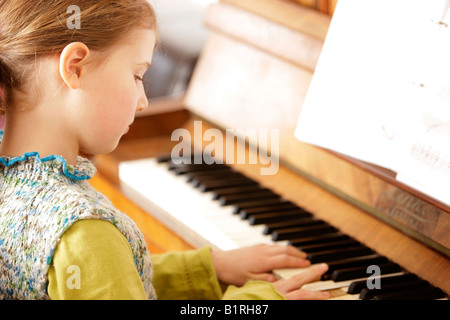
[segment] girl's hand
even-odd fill
[[[304,268],[310,266],[310,262],[306,258],[306,254],[291,246],[269,245],[256,245],[254,246],[227,251],[213,250],[211,254],[216,273],[218,278],[222,283],[240,286],[244,285],[249,280],[261,280],[271,282],[275,282],[275,276],[270,272],[274,269],[287,268]],[[281,288],[287,290],[291,287],[280,283]]]
[[[288,279],[284,280],[284,279],[276,281],[273,285],[287,300],[322,300],[327,299],[331,296],[327,292],[315,291],[302,290],[301,287],[306,284],[314,281],[318,281],[323,274],[328,270],[328,264],[321,264],[313,266],[309,269]]]

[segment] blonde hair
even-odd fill
[[[156,15],[147,0],[0,0],[0,115],[13,104],[13,89],[23,92],[25,84],[32,76],[32,67],[39,59],[60,54],[67,45],[73,42],[82,42],[91,50],[105,52],[127,36],[129,32],[136,28],[147,28],[157,30]],[[68,8],[74,5],[80,9],[80,28],[69,29],[67,20],[73,16]]]

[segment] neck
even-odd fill
[[[21,156],[28,152],[38,152],[41,158],[51,155],[57,155],[62,156],[71,166],[76,164],[79,148],[78,142],[65,126],[63,121],[59,121],[58,116],[54,114],[49,116],[41,112],[41,108],[31,108],[33,109],[23,111],[7,112],[3,139],[0,145],[0,156]]]

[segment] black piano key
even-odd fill
[[[239,203],[233,206],[233,212],[234,214],[238,214],[241,210],[245,210],[245,209],[262,207],[267,206],[275,206],[285,202],[280,199],[276,198],[272,198],[274,199],[268,199],[253,201],[251,201]]]
[[[199,172],[204,171],[202,172],[208,171],[212,172],[213,171],[219,171],[230,172],[232,168],[222,165],[213,165],[215,164],[209,165],[199,165],[189,164],[191,165],[185,164],[187,165],[175,165],[172,167],[169,166],[169,170],[171,170],[177,175],[182,175],[191,172]]]
[[[282,229],[275,230],[272,234],[272,238],[274,241],[287,240],[296,238],[305,237],[322,234],[335,232],[337,231],[334,227],[324,224],[326,225],[317,225],[305,227],[292,228]]]
[[[241,186],[258,185],[258,183],[254,181],[247,178],[232,178],[234,179],[220,180],[203,182],[198,185],[199,190],[203,192],[206,192],[224,188],[234,187]]]
[[[194,158],[188,159],[190,158],[182,158],[188,161],[185,162],[187,163],[177,163],[171,160],[167,161],[167,163],[169,170],[171,170],[175,168],[201,168],[208,169],[216,167],[222,167],[227,168],[231,170],[230,166],[224,164],[220,164],[213,161],[213,162],[209,164],[205,162],[197,163],[194,162]]]
[[[247,217],[250,224],[253,225],[265,224],[274,223],[293,220],[293,219],[308,218],[312,217],[311,214],[301,210],[290,210],[292,211],[271,212],[269,213],[253,214],[249,216],[241,215],[241,219],[245,219]]]
[[[391,293],[379,294],[373,297],[374,300],[433,300],[446,298],[446,294],[440,289],[436,287],[430,286],[429,287],[417,289]]]
[[[218,200],[221,206],[232,205],[237,203],[249,201],[253,200],[262,199],[279,198],[279,195],[278,195],[273,192],[269,190],[265,190],[261,191],[252,193],[236,194],[231,195],[221,196]]]
[[[303,218],[294,219],[286,221],[281,222],[269,223],[264,226],[263,234],[268,235],[273,233],[274,231],[283,229],[292,228],[304,227],[318,225],[325,225],[327,224],[323,221],[319,219],[307,217],[303,217]]]
[[[251,214],[264,213],[272,212],[277,211],[277,212],[284,211],[288,211],[295,210],[304,211],[304,210],[293,203],[289,201],[282,201],[277,204],[257,207],[250,208],[239,210],[241,211],[235,213],[238,214],[245,219],[247,219]]]
[[[380,289],[372,289],[366,288],[362,289],[360,293],[359,298],[363,300],[368,300],[372,299],[376,296],[388,294],[395,293],[402,295],[411,290],[425,289],[430,287],[430,285],[426,280],[418,280],[409,282],[388,284],[380,285]]]
[[[212,199],[215,200],[219,199],[222,196],[224,196],[236,194],[241,194],[254,192],[261,191],[269,191],[269,189],[263,188],[261,186],[257,185],[249,185],[251,186],[235,187],[227,188],[215,190],[212,194]]]
[[[333,261],[352,257],[369,255],[375,253],[369,248],[361,245],[357,247],[345,248],[338,249],[313,253],[307,255],[307,259],[313,264],[317,263]]]
[[[313,245],[317,244],[330,243],[336,241],[340,241],[352,239],[349,236],[344,234],[340,232],[335,232],[337,233],[333,233],[325,234],[317,236],[302,238],[294,239],[290,239],[288,243],[290,245],[300,248],[304,246]]]
[[[161,155],[156,158],[158,163],[163,163],[168,162],[172,160],[172,155],[170,154],[164,154],[162,155]]]
[[[297,246],[298,249],[304,252],[309,253],[313,253],[323,251],[338,249],[343,248],[355,247],[360,245],[359,241],[353,240],[345,240],[341,241],[336,241],[329,243],[323,243],[311,245],[303,246]]]
[[[393,276],[389,276],[380,278],[380,281],[381,285],[396,283],[403,283],[418,280],[418,278],[415,274],[409,273],[400,275]],[[351,283],[350,284],[347,291],[350,294],[356,294],[360,293],[363,289],[367,288],[367,280],[359,280]],[[366,266],[365,269],[367,269]]]
[[[195,188],[201,183],[205,181],[212,181],[224,179],[241,178],[245,178],[245,176],[239,173],[234,171],[222,170],[214,170],[210,171],[204,171],[190,172],[185,174],[187,181],[191,183]]]
[[[176,156],[177,160],[182,160],[186,161],[190,163],[194,163],[196,157],[202,158],[203,160],[203,155],[201,154],[192,154],[188,156]],[[167,162],[167,163],[171,162],[172,164],[172,154],[170,153],[166,154],[162,154],[157,157],[157,162],[159,163],[163,163]],[[210,159],[211,161],[211,158],[207,158]]]
[[[186,177],[188,177],[188,181],[190,181],[193,185],[197,185],[203,182],[211,181],[224,180],[241,178],[244,179],[249,179],[241,173],[231,170],[212,170],[210,171],[198,171],[186,173]]]
[[[353,267],[355,268],[350,268],[335,270],[331,276],[331,280],[336,282],[354,279],[362,278],[371,276],[367,272],[367,267]],[[384,275],[394,273],[402,271],[401,270],[400,266],[394,263],[390,262],[390,263],[379,265],[380,271],[380,275]]]
[[[321,280],[330,280],[332,273],[336,270],[354,267],[362,266],[377,265],[384,264],[389,262],[387,258],[378,254],[374,254],[367,256],[358,256],[335,261],[327,262],[328,266],[328,270],[322,275]]]

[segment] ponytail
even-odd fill
[[[0,58],[0,117],[4,114],[6,110],[8,93],[10,85],[8,84],[7,80],[9,77],[9,73],[4,65]]]
[[[2,57],[0,53],[0,115],[3,115],[6,111],[11,102],[11,91],[15,84],[14,77],[11,69],[2,61]]]

